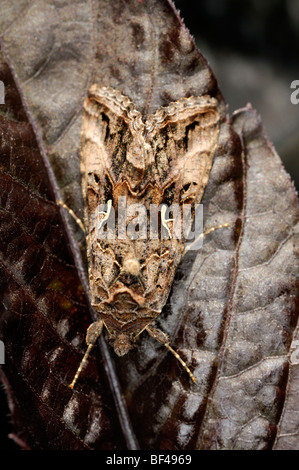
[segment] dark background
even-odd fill
[[[280,156],[298,191],[299,185],[299,105],[292,104],[290,100],[291,90],[290,85],[293,80],[299,80],[299,0],[173,0],[176,6],[195,40],[196,44],[208,61],[218,81],[220,88],[227,103],[230,114],[250,103],[261,117],[265,129]]]
[[[293,80],[299,79],[299,0],[175,0],[175,4],[195,40],[198,47],[209,62],[218,81],[221,90],[228,105],[230,114],[250,102],[260,115],[267,132],[298,190],[299,187],[299,105],[293,105],[290,101],[291,90],[290,85]],[[20,448],[7,437],[10,427],[9,413],[4,392],[1,387],[0,394],[0,450],[16,450]]]

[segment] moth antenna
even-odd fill
[[[212,232],[221,228],[229,227],[230,225],[230,223],[224,223],[226,224],[217,225],[219,226],[212,227],[206,231],[201,234],[203,237],[207,235]]]
[[[228,227],[232,224],[228,223],[225,223],[211,228],[200,234],[198,236],[193,242],[186,246],[183,252],[183,256],[188,252],[195,243],[197,243],[198,239],[205,236],[214,231],[219,229]]]
[[[191,379],[194,383],[196,382],[196,378],[195,377],[189,368],[186,363],[179,355],[169,344],[170,343],[164,343],[164,345],[175,357],[182,365],[185,369],[189,375]]]
[[[87,362],[88,357],[93,346],[94,346],[93,344],[89,344],[87,349],[83,357],[79,366],[73,379],[73,380],[69,386],[72,390],[73,389],[80,374],[84,366],[85,362]]]
[[[98,320],[90,325],[87,330],[86,335],[86,342],[88,346],[88,347],[83,357],[77,370],[73,380],[69,386],[72,390],[73,389],[78,378],[86,362],[92,348],[95,344],[102,331],[104,323],[103,320]]]
[[[73,210],[68,207],[63,201],[59,200],[57,200],[57,204],[62,206],[62,207],[68,211],[71,216],[76,222],[79,226],[83,232],[85,235],[86,233],[85,228],[83,223],[76,215]]]
[[[186,363],[172,347],[170,346],[169,341],[168,335],[166,334],[162,331],[157,328],[151,327],[152,326],[147,326],[143,329],[145,330],[155,339],[165,346],[175,357],[182,365],[185,369],[194,383],[196,382],[196,378],[195,377],[189,368]]]

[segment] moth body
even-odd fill
[[[175,217],[167,216],[165,208],[176,204],[180,209],[185,204],[195,205],[200,203],[210,172],[219,134],[219,117],[217,100],[208,96],[183,98],[159,109],[145,120],[131,101],[119,91],[109,87],[92,85],[84,105],[81,138],[81,177],[85,211],[85,224],[87,235],[87,255],[89,267],[90,293],[93,308],[100,319],[90,327],[92,334],[87,336],[87,345],[92,346],[105,326],[116,354],[122,356],[128,353],[144,330],[167,347],[182,363],[193,380],[194,376],[179,356],[170,346],[168,336],[154,326],[156,319],[161,312],[167,300],[177,267],[182,256],[185,240],[174,236]],[[156,230],[152,230],[152,220],[148,210],[156,206],[159,217]]]

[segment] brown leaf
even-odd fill
[[[298,270],[298,259],[294,250],[294,229],[298,223],[298,203],[296,194],[289,177],[283,169],[280,160],[264,132],[259,118],[250,106],[233,114],[232,127],[240,137],[243,148],[243,194],[239,238],[235,250],[230,289],[225,310],[225,325],[218,357],[218,365],[201,428],[198,444],[201,448],[252,449],[270,449],[275,437],[284,400],[289,369],[289,350],[297,320],[296,301],[296,281]]]
[[[2,65],[0,76],[6,86],[6,109],[1,120],[1,304],[0,331],[6,347],[5,382],[9,390],[14,432],[28,446],[34,449],[118,449],[136,446],[134,431],[142,449],[271,449],[277,434],[276,447],[285,446],[296,439],[299,423],[286,419],[296,408],[296,362],[290,368],[288,356],[297,319],[294,284],[298,270],[293,234],[298,218],[298,203],[294,189],[274,150],[264,134],[259,119],[250,108],[235,113],[230,122],[226,118],[225,105],[212,72],[194,44],[172,4],[165,0],[110,2],[103,0],[82,2],[65,1],[62,6],[30,4],[22,11],[19,2],[11,2],[2,16],[2,47],[7,65]],[[178,270],[170,298],[158,322],[193,370],[198,380],[193,386],[179,363],[161,346],[143,333],[136,349],[123,358],[113,357],[129,411],[123,410],[121,394],[107,355],[93,354],[73,393],[67,386],[82,356],[85,330],[90,320],[80,256],[85,251],[80,230],[73,224],[77,247],[55,202],[59,187],[63,199],[79,216],[83,216],[79,171],[79,136],[82,105],[88,86],[96,82],[118,88],[132,99],[144,115],[183,96],[210,94],[221,102],[222,122],[218,150],[203,201],[206,228],[229,222],[230,228],[216,231],[207,236],[201,251],[187,253]],[[24,107],[21,103],[9,71],[12,70]],[[104,369],[108,370],[108,381],[115,396],[112,400]]]
[[[278,428],[285,397],[289,365],[289,351],[297,319],[296,300],[296,280],[298,269],[298,259],[294,249],[294,229],[298,221],[298,204],[295,190],[278,157],[265,135],[258,117],[250,108],[235,113],[230,124],[223,125],[218,151],[203,202],[206,212],[206,228],[229,220],[232,229],[213,233],[208,237],[195,259],[186,256],[179,269],[168,308],[161,319],[162,328],[175,338],[174,344],[184,355],[198,379],[198,383],[190,387],[173,358],[162,351],[148,352],[156,345],[142,345],[140,366],[135,356],[128,366],[126,379],[132,415],[137,406],[136,434],[140,435],[144,422],[151,423],[143,434],[143,446],[155,449],[268,449],[272,447]],[[143,404],[143,397],[152,390],[147,405]],[[148,361],[144,360],[147,347]],[[291,400],[293,410],[295,396]],[[124,373],[123,365],[119,373]]]
[[[102,375],[103,379],[98,388],[95,383],[91,392],[81,392],[80,399],[68,387],[84,348],[84,330],[91,323],[86,299],[68,245],[59,208],[54,202],[54,194],[31,126],[27,120],[7,65],[2,63],[0,73],[6,84],[7,114],[0,118],[1,167],[0,178],[1,222],[1,278],[1,337],[4,341],[6,362],[2,372],[2,379],[9,395],[14,431],[18,442],[22,441],[22,447],[36,449],[89,449],[91,442],[99,448],[108,448],[123,446],[123,440],[118,431],[118,421],[106,382],[103,368],[90,361],[89,368],[95,376]]]

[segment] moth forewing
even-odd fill
[[[214,154],[218,143],[219,125],[218,101],[209,96],[183,98],[159,109],[145,120],[130,99],[117,90],[93,84],[85,101],[81,137],[81,167],[82,191],[84,200],[91,301],[99,319],[90,329],[99,334],[87,335],[88,352],[96,341],[104,325],[116,353],[121,356],[128,352],[143,330],[162,343],[178,358],[194,382],[194,376],[183,360],[170,346],[168,336],[154,326],[155,320],[162,310],[167,300],[174,276],[184,248],[184,238],[176,238],[174,231],[174,218],[167,215],[165,206],[191,204],[199,204],[208,181]],[[128,206],[144,207],[147,214],[151,206],[157,205],[160,216],[160,226],[166,236],[151,237],[151,227],[145,231],[140,229],[141,223],[134,210],[128,210],[129,218],[123,205],[124,200]],[[100,231],[108,224],[113,209],[116,237],[99,236]],[[142,237],[136,239],[129,235],[138,233],[138,224]],[[76,380],[87,358],[87,353],[79,367]],[[146,222],[151,223],[151,217],[146,215]],[[98,208],[104,204],[107,211]]]

